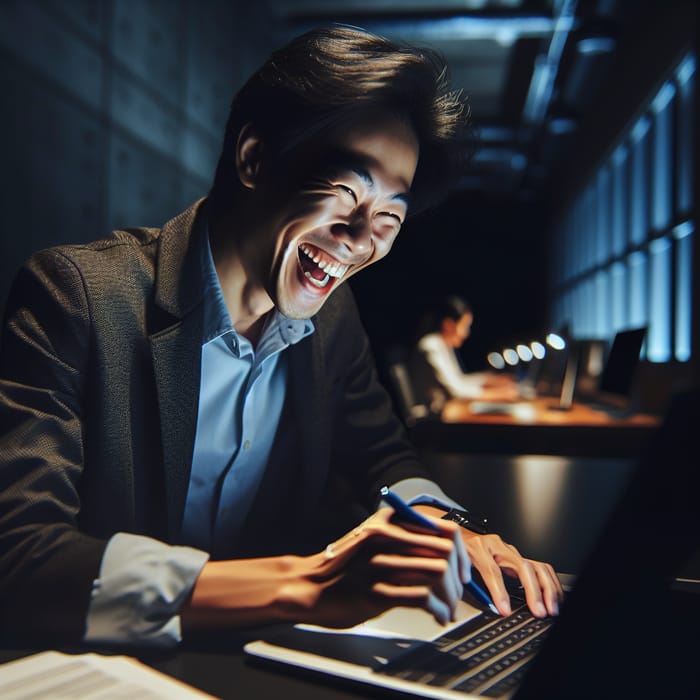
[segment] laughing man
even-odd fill
[[[501,614],[510,612],[503,575],[519,577],[534,615],[556,614],[562,590],[551,565],[526,559],[497,535],[475,533],[440,517],[455,504],[422,470],[378,380],[347,280],[388,254],[409,212],[426,205],[455,172],[466,115],[462,100],[446,88],[443,63],[430,52],[400,47],[359,30],[336,27],[309,32],[273,54],[234,98],[210,195],[159,229],[131,228],[91,244],[58,247],[35,254],[18,273],[8,304],[0,357],[0,614],[6,636],[66,642],[174,645],[191,631],[288,621],[346,626],[400,604],[422,607],[444,622],[450,618],[475,565]],[[379,502],[379,488],[386,484],[436,522],[438,535],[401,525]]]

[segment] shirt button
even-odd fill
[[[247,439],[244,443],[243,448],[244,446],[244,450],[248,450],[250,447],[250,441],[248,440]]]

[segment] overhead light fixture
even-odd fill
[[[550,117],[547,123],[547,128],[549,132],[555,135],[566,135],[575,131],[578,127],[578,123],[576,119],[570,116],[560,115]]]
[[[563,350],[566,346],[566,342],[564,338],[556,333],[552,332],[547,335],[546,340],[547,345],[556,350]]]
[[[513,366],[517,365],[519,363],[520,359],[515,349],[511,348],[504,349],[502,354],[505,361],[508,365]]]
[[[594,55],[605,54],[613,52],[617,46],[617,42],[613,37],[607,36],[586,36],[577,41],[576,46],[578,53],[585,55]]]
[[[546,354],[546,348],[541,342],[537,341],[531,341],[530,347],[534,357],[537,359],[543,359]]]
[[[544,118],[548,105],[554,90],[554,86],[561,58],[569,33],[574,29],[576,5],[576,0],[561,0],[559,12],[554,21],[554,26],[547,52],[537,56],[523,111],[523,118],[530,123],[541,123]]]
[[[516,347],[516,351],[521,361],[526,362],[530,362],[534,356],[532,351],[527,345],[523,344],[518,344]]]
[[[500,370],[505,368],[505,361],[503,357],[499,352],[493,351],[488,354],[487,359],[488,363],[495,369]]]

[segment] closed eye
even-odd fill
[[[341,184],[337,184],[336,187],[342,191],[350,196],[357,205],[358,200],[357,196],[353,189],[346,185]]]

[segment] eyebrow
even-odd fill
[[[338,168],[347,169],[354,173],[359,177],[370,187],[374,187],[374,181],[370,173],[365,164],[366,160],[359,157],[355,154],[347,151],[339,150],[330,153],[325,160],[326,169]],[[398,192],[391,195],[391,199],[401,201],[408,208],[411,197],[409,190],[402,192]]]

